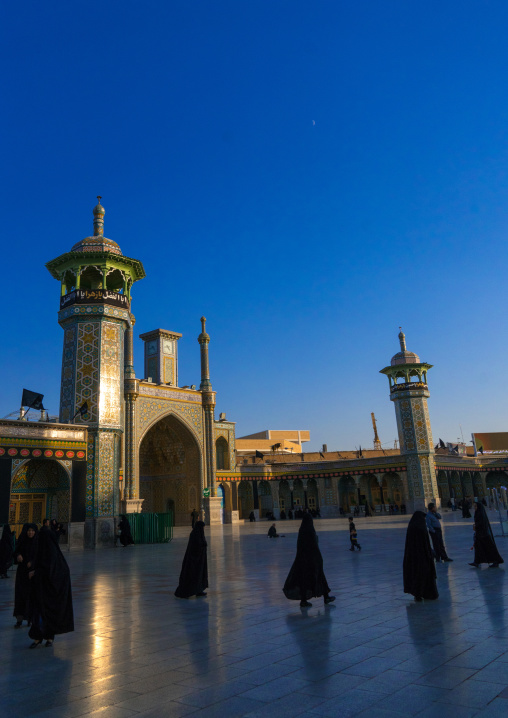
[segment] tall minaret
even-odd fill
[[[104,208],[99,201],[93,211],[94,234],[75,244],[70,251],[61,255],[46,265],[53,277],[61,282],[60,312],[57,319],[64,330],[64,341],[60,406],[60,422],[88,425],[88,453],[86,486],[79,490],[73,486],[73,501],[83,501],[86,518],[86,545],[94,546],[106,540],[105,519],[113,517],[119,508],[119,476],[122,436],[124,428],[124,373],[129,377],[133,376],[132,357],[132,325],[134,319],[130,311],[132,284],[146,275],[140,261],[123,256],[118,243],[104,237]],[[95,529],[98,517],[103,520],[99,531]],[[123,341],[127,332],[127,352]]]
[[[208,346],[210,341],[210,337],[206,331],[206,318],[201,316],[202,331],[198,338],[200,346],[201,360],[201,377],[200,390],[202,393],[202,401],[204,416],[205,450],[206,484],[203,488],[208,488],[212,497],[216,497],[215,464],[215,450],[213,429],[214,425],[215,393],[212,389],[212,385],[210,379]]]
[[[395,407],[401,454],[406,457],[407,467],[407,491],[411,504],[407,509],[422,510],[430,500],[439,503],[434,457],[434,450],[427,401],[430,395],[427,384],[427,371],[433,367],[429,364],[420,362],[418,355],[407,350],[405,336],[401,329],[399,335],[400,351],[392,357],[390,365],[379,372],[388,376],[390,387],[390,397]]]

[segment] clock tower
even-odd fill
[[[64,340],[59,421],[63,423],[86,424],[88,428],[88,454],[86,488],[83,496],[73,496],[73,501],[81,502],[84,517],[85,545],[92,547],[113,543],[113,518],[119,509],[119,475],[124,426],[124,377],[129,378],[134,375],[132,352],[132,328],[135,320],[131,312],[131,290],[134,283],[146,275],[140,261],[124,256],[118,244],[104,236],[104,208],[100,202],[94,207],[94,234],[79,241],[67,252],[46,264],[47,268],[61,286],[58,320],[64,331]]]
[[[139,336],[144,341],[144,375],[145,379],[151,379],[154,383],[174,386],[178,386],[178,341],[182,334],[161,329],[157,329]]]

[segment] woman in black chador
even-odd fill
[[[204,521],[195,521],[195,525],[189,537],[188,545],[185,553],[179,580],[179,584],[175,592],[175,596],[187,599],[194,595],[199,597],[206,596],[205,590],[208,586],[207,559],[207,544],[204,533]]]
[[[38,538],[38,530],[36,524],[30,523],[26,523],[23,527],[15,547],[14,556],[17,567],[15,583],[15,601],[13,614],[16,618],[15,628],[21,628],[23,620],[27,620],[30,624],[30,592],[31,586],[29,577],[29,573],[33,568],[36,554]]]
[[[475,503],[474,506],[475,513],[474,518],[474,562],[469,565],[479,567],[481,563],[490,563],[489,568],[497,568],[499,564],[504,562],[498,551],[487,514],[483,503]]]
[[[308,602],[308,598],[324,596],[325,605],[332,602],[336,599],[330,595],[330,590],[323,569],[323,559],[318,544],[318,538],[313,523],[312,516],[308,513],[304,513],[297,541],[297,555],[284,584],[283,591],[286,597],[291,600],[300,600],[300,607],[309,607],[313,604]]]
[[[462,506],[462,517],[465,518],[471,518],[470,507],[471,509],[471,504],[467,498],[466,497],[463,501]]]
[[[118,528],[120,532],[120,541],[124,547],[135,544],[131,532],[130,524],[125,514],[120,514],[120,521],[118,525]]]
[[[73,609],[70,576],[69,568],[58,544],[58,538],[52,530],[44,526],[39,533],[37,551],[33,568],[30,573],[31,593],[30,607],[31,611],[31,627],[28,634],[34,640],[29,648],[37,648],[45,638],[47,647],[52,646],[55,635],[74,631]]]
[[[13,563],[14,541],[14,532],[11,531],[9,524],[5,523],[0,541],[0,579],[8,578],[7,572]]]
[[[439,597],[436,581],[436,572],[432,550],[426,524],[426,514],[421,511],[415,511],[409,523],[407,529],[403,567],[404,592],[414,596],[415,601],[420,602],[424,599],[435,600]]]

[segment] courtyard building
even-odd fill
[[[144,349],[143,376],[136,376],[133,357],[135,318],[133,311],[133,286],[146,275],[141,261],[124,255],[118,243],[104,236],[105,209],[100,202],[93,209],[94,232],[45,265],[60,285],[58,320],[63,332],[59,418],[50,421],[43,410],[40,421],[25,421],[25,417],[0,420],[0,523],[10,523],[18,533],[24,522],[40,523],[46,515],[66,525],[68,548],[113,546],[117,514],[170,514],[176,526],[188,525],[193,509],[201,510],[207,524],[235,523],[246,520],[252,512],[258,519],[305,507],[329,519],[368,505],[377,513],[387,512],[391,504],[408,511],[424,508],[429,501],[442,502],[487,494],[488,490],[507,484],[508,443],[495,435],[478,434],[474,451],[434,448],[428,402],[430,392],[426,377],[432,366],[407,349],[404,333],[399,334],[400,349],[381,371],[389,380],[389,398],[394,403],[400,448],[383,450],[378,441],[374,450],[305,452],[303,445],[311,439],[308,430],[266,430],[236,439],[234,421],[215,415],[216,393],[212,388],[206,320],[203,316],[198,340],[201,364],[200,385],[179,386],[178,345],[183,335],[160,327],[140,334]]]

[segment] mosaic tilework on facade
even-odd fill
[[[11,494],[21,497],[37,492],[45,498],[45,506],[41,505],[48,517],[58,517],[59,521],[68,521],[70,517],[70,473],[72,469],[72,461],[63,462],[40,459],[33,459],[25,462],[20,460],[13,462],[13,475],[11,489]],[[32,515],[32,520],[39,522],[38,513]],[[22,510],[20,514],[22,524],[24,521]]]
[[[75,363],[76,341],[77,329],[75,325],[64,329],[64,340],[62,364],[61,392],[60,405],[60,421],[67,423],[75,413],[74,404],[74,394],[75,372],[76,368]]]
[[[86,517],[92,517],[95,515],[94,506],[95,482],[95,474],[96,452],[95,437],[95,433],[89,433],[87,449],[87,459],[86,482]]]
[[[175,372],[175,363],[173,357],[164,357],[164,380],[166,383],[170,382],[174,385],[176,383]]]
[[[13,474],[12,487],[15,492],[25,491],[40,490],[45,487],[52,489],[68,489],[70,485],[70,474],[72,462],[67,462],[70,466],[62,466],[60,462],[56,461],[38,460],[34,459],[23,462],[13,462],[13,466],[12,470]]]
[[[59,322],[73,316],[85,317],[97,315],[104,315],[108,317],[124,320],[130,327],[131,323],[129,311],[106,306],[73,306],[59,312]]]
[[[178,415],[181,419],[191,430],[195,436],[201,447],[203,447],[203,433],[202,408],[200,404],[180,402],[167,402],[143,397],[139,396],[136,402],[136,431],[138,443],[140,441],[144,433],[149,426],[159,419],[170,413]]]
[[[88,412],[87,419],[90,424],[97,423],[99,415],[98,407],[99,399],[99,381],[100,359],[99,355],[100,345],[100,321],[80,322],[77,326],[78,333],[76,365],[75,394],[75,406],[79,407],[86,401],[88,405]]]
[[[121,428],[122,424],[123,380],[124,361],[123,342],[124,331],[121,323],[102,321],[101,344],[100,377],[99,416],[100,425]]]
[[[234,469],[236,462],[235,432],[234,425],[223,422],[215,422],[214,429],[214,433],[215,443],[221,437],[227,442],[229,459],[228,460],[229,465],[227,468]],[[216,467],[219,468],[225,468],[227,467]]]
[[[118,435],[112,431],[98,431],[95,443],[95,453],[97,464],[97,469],[95,473],[95,504],[96,516],[112,516],[117,508],[118,476],[118,453],[117,449],[119,441]]]

